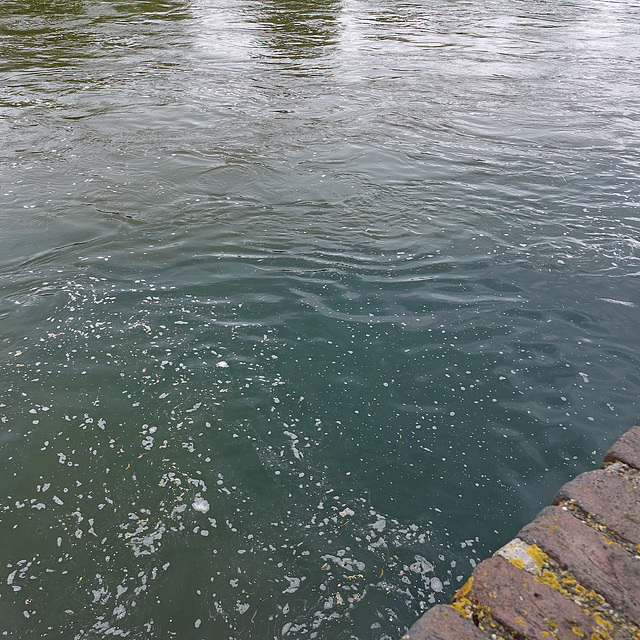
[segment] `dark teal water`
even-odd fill
[[[0,636],[12,638],[250,639],[396,639],[430,603],[447,601],[480,559],[508,541],[569,477],[599,464],[608,444],[638,420],[640,267],[640,4],[628,1],[520,2],[213,0],[161,1],[1,2],[0,27],[0,428]]]

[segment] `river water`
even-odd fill
[[[479,560],[510,539],[569,477],[599,464],[608,444],[638,420],[640,267],[640,4],[628,1],[223,0],[146,1],[94,0],[4,1],[0,18],[0,420],[0,636],[12,638],[395,640],[430,603],[447,601]]]

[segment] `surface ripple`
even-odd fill
[[[0,22],[0,229],[3,237],[0,258],[0,461],[5,487],[0,502],[0,634],[13,638],[245,638],[393,640],[430,604],[447,601],[478,561],[512,537],[569,477],[600,461],[605,446],[638,420],[640,225],[638,90],[640,6],[636,2],[513,3],[332,0],[180,1],[5,1]]]

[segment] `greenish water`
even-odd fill
[[[633,2],[399,2],[259,0],[143,2],[60,0],[56,2],[2,2],[0,18],[0,369],[2,382],[0,404],[0,635],[12,638],[397,639],[429,603],[447,601],[476,562],[508,541],[553,495],[562,482],[600,462],[607,445],[638,420],[640,265],[639,111],[640,5]]]

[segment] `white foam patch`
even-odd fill
[[[192,507],[197,511],[205,514],[209,511],[210,507],[209,502],[200,496],[197,496],[194,500]]]

